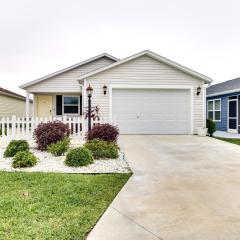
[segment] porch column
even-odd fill
[[[34,119],[35,115],[35,96],[33,93],[32,107],[32,116]]]
[[[26,93],[26,117],[29,118],[29,106],[30,98],[30,94],[27,90]]]

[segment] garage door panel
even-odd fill
[[[113,116],[117,122],[121,133],[124,134],[188,134],[190,129],[190,119],[189,115],[190,111],[190,91],[188,90],[145,89],[113,89],[113,100],[112,104],[113,110]]]

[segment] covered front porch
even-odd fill
[[[27,92],[26,95],[26,117],[29,117],[30,107],[30,94],[32,95],[33,103],[33,117],[41,117],[43,118],[69,116],[74,117],[81,116],[83,115],[85,110],[82,92],[61,93],[41,92],[37,93],[33,93]]]

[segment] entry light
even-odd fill
[[[201,88],[200,85],[197,89],[197,94],[198,96],[201,92]]]
[[[107,91],[107,86],[105,85],[104,84],[103,89],[104,95],[106,95]]]

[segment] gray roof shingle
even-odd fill
[[[240,86],[240,78],[236,78],[236,79],[229,80],[224,82],[213,85],[207,88],[207,95],[214,95],[212,94],[217,95],[218,93],[221,94],[222,92],[229,91],[233,91],[238,89],[239,92]]]
[[[21,95],[14,92],[8,90],[1,87],[0,88],[0,96],[1,94],[5,95],[15,98],[20,99],[25,101],[27,99],[25,97]],[[32,100],[30,99],[31,104],[32,102]]]

